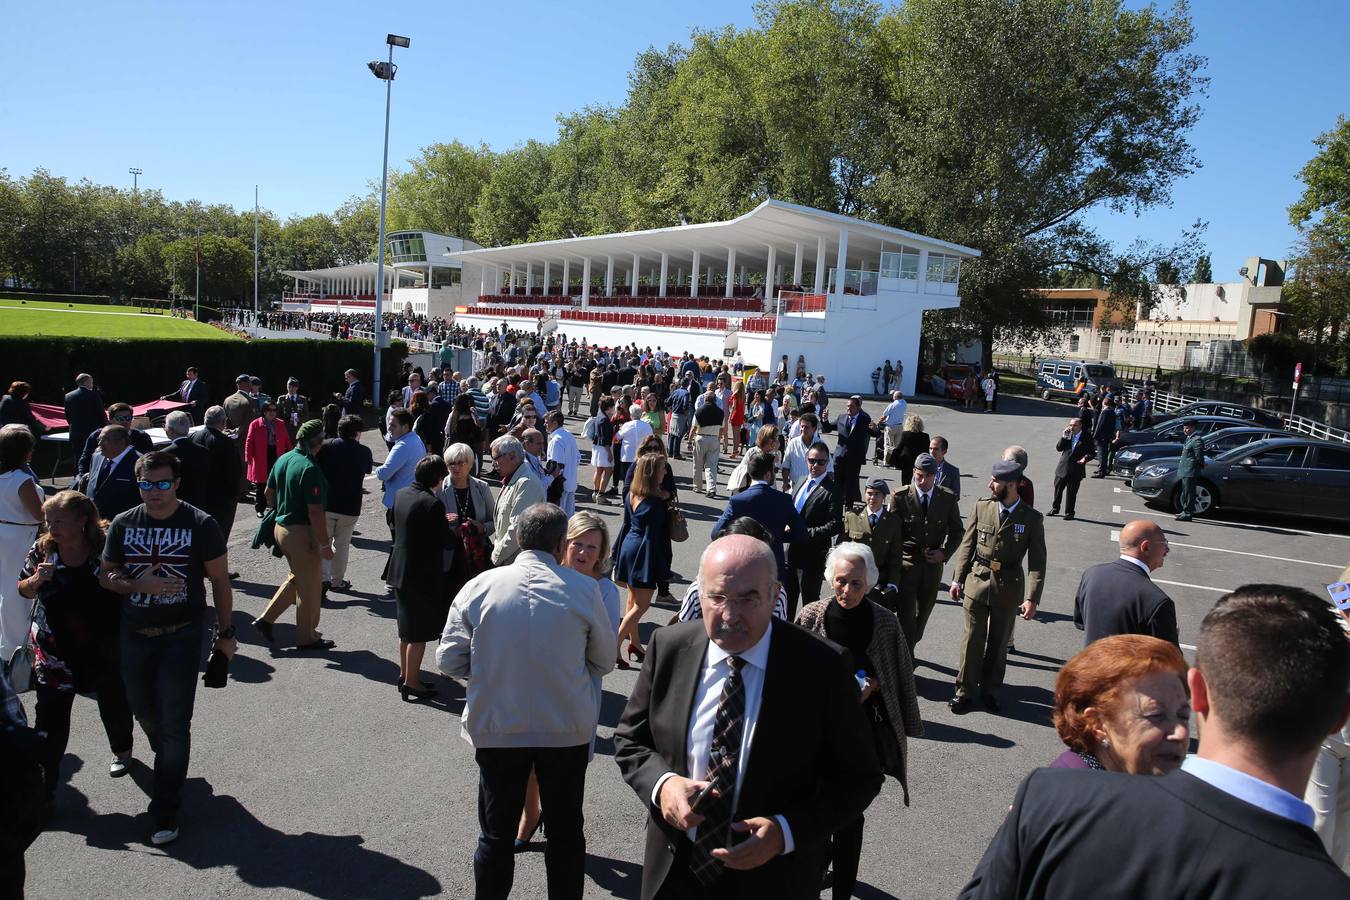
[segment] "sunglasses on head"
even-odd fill
[[[173,479],[155,481],[145,480],[138,480],[138,488],[142,491],[150,491],[154,489],[165,491],[171,490],[174,484]]]

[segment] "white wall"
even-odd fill
[[[1211,321],[1234,322],[1238,321],[1244,285],[1240,283],[1225,284],[1189,284],[1177,286],[1160,286],[1159,291],[1160,298],[1151,315],[1153,319],[1179,319],[1185,321]]]

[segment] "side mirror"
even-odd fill
[[[1252,457],[1247,457],[1240,461],[1239,465],[1244,468],[1250,468],[1256,465],[1256,460]]]

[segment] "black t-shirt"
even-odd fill
[[[153,519],[141,504],[117,516],[109,526],[103,557],[105,561],[120,565],[134,578],[147,574],[185,579],[185,589],[176,594],[154,595],[134,593],[123,596],[122,619],[125,626],[132,629],[168,627],[188,622],[201,622],[205,608],[204,562],[226,555],[226,545],[219,527],[213,519],[196,507],[180,502],[176,512],[166,519]]]

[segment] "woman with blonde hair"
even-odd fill
[[[924,422],[919,415],[911,413],[905,416],[903,428],[898,445],[895,450],[895,464],[899,468],[903,486],[908,485],[912,479],[914,463],[920,454],[928,452],[930,441],[929,435],[924,431]]]
[[[632,483],[624,504],[623,540],[618,549],[614,580],[628,590],[629,605],[619,627],[617,636],[621,652],[624,638],[628,638],[627,658],[642,661],[645,657],[637,627],[652,603],[653,595],[659,584],[669,580],[672,552],[668,520],[668,493],[660,486],[667,466],[664,454],[651,453],[639,456],[633,465]],[[629,668],[621,654],[615,664],[621,668]]]

